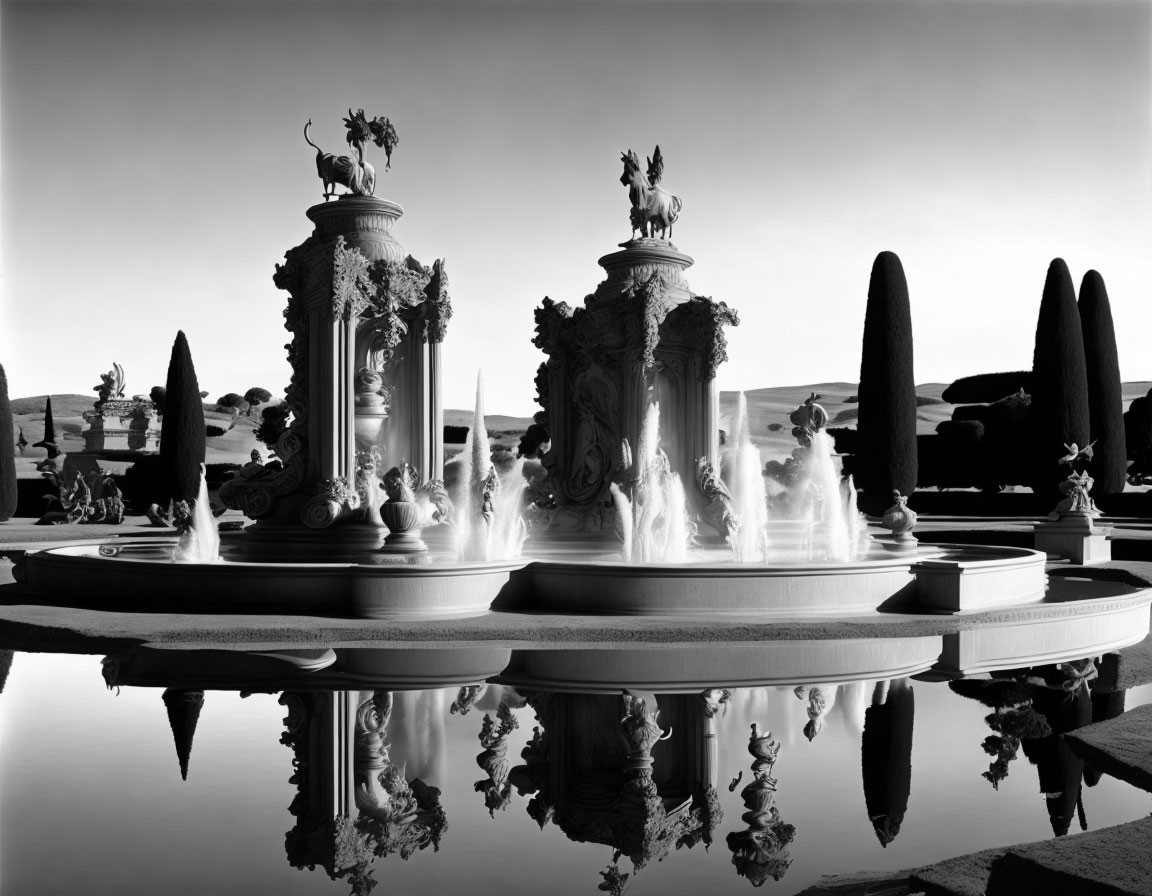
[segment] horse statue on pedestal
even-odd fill
[[[656,230],[660,229],[660,239],[671,238],[672,225],[677,219],[682,206],[681,199],[656,186],[662,178],[664,162],[658,145],[653,156],[647,159],[647,175],[642,174],[639,158],[634,151],[630,150],[620,156],[625,167],[619,181],[629,188],[629,196],[632,206],[630,217],[633,235],[638,231],[642,237],[656,237]]]

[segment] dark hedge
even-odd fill
[[[1091,269],[1083,277],[1078,303],[1084,342],[1089,399],[1090,435],[1094,443],[1094,456],[1089,467],[1095,482],[1093,496],[1122,492],[1126,481],[1127,458],[1124,427],[1122,390],[1114,326],[1107,292],[1101,274]]]
[[[11,437],[14,429],[13,418],[9,398],[6,374],[2,365],[0,365],[0,433],[6,434],[10,437],[5,448],[0,449],[0,521],[7,521],[15,514],[18,498],[18,492],[15,459],[15,443]]]
[[[1031,418],[1031,460],[1032,488],[1039,494],[1047,494],[1055,500],[1059,495],[1056,486],[1068,475],[1068,469],[1057,464],[1065,444],[1075,443],[1082,447],[1088,443],[1090,430],[1088,386],[1082,327],[1071,275],[1063,259],[1057,258],[1052,261],[1048,270],[1038,317],[1033,364]]]
[[[917,485],[917,406],[913,368],[913,342],[908,288],[901,262],[894,253],[885,250],[876,257],[871,273],[865,318],[859,391],[859,414],[853,471],[856,486],[862,490],[859,501],[861,509],[870,514],[882,513],[892,502],[892,489],[910,496]]]
[[[166,406],[162,424],[160,450],[163,499],[195,501],[199,490],[200,466],[204,461],[206,445],[206,428],[199,386],[186,337],[183,331],[179,331],[173,346],[166,382]]]

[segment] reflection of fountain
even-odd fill
[[[431,845],[435,851],[447,826],[438,791],[418,778],[410,779],[390,760],[387,736],[393,697],[388,691],[285,691],[279,701],[289,708],[281,741],[294,751],[292,783],[298,788],[289,810],[298,820],[284,841],[290,864],[298,868],[321,866],[332,879],[347,879],[354,894],[368,893],[375,884],[370,867],[373,859],[397,853],[404,859]]]
[[[457,515],[456,522],[457,554],[461,561],[505,559],[519,557],[528,533],[522,514],[526,482],[523,471],[524,458],[517,458],[503,477],[499,475],[491,459],[492,451],[484,420],[483,385],[482,373],[478,373],[474,418],[460,459],[459,490],[455,503]]]
[[[712,843],[712,832],[722,817],[715,785],[716,761],[714,715],[722,694],[666,694],[659,697],[629,693],[619,696],[535,692],[528,696],[539,723],[522,754],[525,763],[512,769],[508,778],[520,794],[534,795],[526,810],[543,827],[551,820],[573,841],[604,843],[632,862],[633,873],[669,854],[675,847]],[[626,877],[616,868],[605,878],[619,882]]]
[[[794,826],[784,822],[774,802],[777,782],[772,774],[780,746],[772,737],[771,732],[759,733],[757,725],[752,722],[748,750],[754,759],[751,766],[752,779],[742,790],[740,796],[747,809],[741,819],[749,826],[746,830],[729,832],[726,843],[733,854],[732,861],[739,875],[748,879],[755,886],[759,887],[770,877],[778,882],[783,877],[791,863],[786,847],[793,841],[796,832]]]

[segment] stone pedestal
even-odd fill
[[[83,418],[89,425],[81,434],[85,441],[85,452],[92,453],[106,451],[130,451],[150,453],[159,451],[160,427],[158,418],[154,405],[150,400],[138,397],[133,399],[113,398],[97,403],[95,409],[84,413]]]
[[[1097,523],[1089,513],[1060,513],[1055,520],[1050,519],[1037,524],[1034,533],[1034,548],[1045,553],[1051,558],[1065,559],[1077,565],[1089,565],[1111,561],[1111,550],[1109,539],[1113,525]]]
[[[696,460],[703,457],[719,468],[719,412],[714,378],[719,364],[726,360],[724,326],[738,324],[736,313],[723,303],[692,293],[683,273],[694,261],[665,239],[643,238],[624,244],[624,248],[598,260],[608,276],[578,309],[546,298],[537,312],[535,345],[549,356],[535,377],[541,410],[535,419],[548,429],[552,447],[542,459],[550,475],[557,507],[551,531],[596,531],[611,521],[609,485],[622,476],[621,443],[625,438],[636,452],[648,406],[659,401],[661,416],[661,445],[689,495],[695,495]]]
[[[324,530],[357,524],[356,545],[363,545],[363,524],[376,525],[381,543],[384,533],[378,518],[367,512],[364,473],[357,477],[366,453],[377,452],[376,473],[408,461],[426,478],[441,478],[443,465],[440,347],[451,312],[442,260],[427,268],[405,252],[391,232],[403,209],[391,201],[365,196],[346,196],[307,209],[316,229],[306,241],[286,253],[286,263],[277,266],[274,282],[290,294],[284,325],[293,334],[288,356],[294,373],[285,397],[293,418],[275,443],[276,462],[243,473],[221,487],[220,500],[268,527]],[[336,531],[315,543],[332,543],[337,554],[341,538]]]

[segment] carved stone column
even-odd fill
[[[407,460],[425,477],[440,478],[443,462],[439,350],[451,312],[443,261],[426,268],[405,252],[391,232],[403,209],[393,202],[368,196],[348,196],[307,209],[316,229],[302,244],[288,251],[273,280],[290,294],[284,324],[293,336],[287,352],[293,373],[285,398],[291,418],[280,432],[263,433],[274,441],[275,462],[246,469],[221,489],[221,501],[260,522],[235,544],[251,559],[354,560],[379,548],[385,531],[372,512],[355,513],[366,502],[363,483],[357,484],[358,454],[377,452],[376,475]]]

